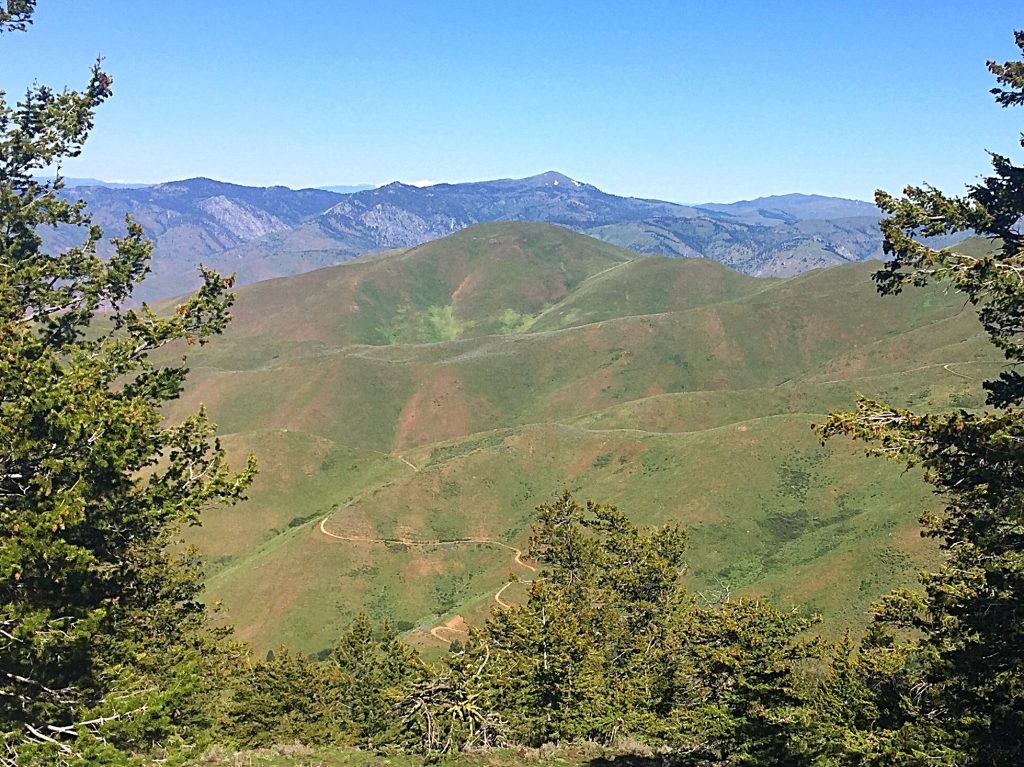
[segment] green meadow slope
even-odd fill
[[[912,583],[916,569],[935,554],[916,532],[919,512],[935,503],[916,474],[864,457],[855,444],[818,445],[810,426],[830,410],[849,406],[858,392],[902,404],[947,408],[981,406],[978,380],[999,366],[973,314],[939,291],[916,291],[885,300],[874,294],[870,264],[855,264],[774,281],[746,277],[710,261],[641,256],[549,224],[501,223],[471,228],[430,244],[239,289],[234,322],[223,338],[190,354],[190,387],[169,418],[206,404],[233,455],[255,452],[262,468],[248,504],[211,512],[193,537],[209,556],[208,595],[243,637],[266,649],[283,641],[314,652],[330,645],[342,625],[360,608],[391,619],[415,641],[439,645],[466,622],[480,621],[509,577],[531,577],[511,549],[526,549],[533,508],[568,486],[582,496],[613,502],[642,523],[680,522],[690,530],[690,584],[701,591],[751,590],[822,612],[835,630],[862,622],[868,603],[895,585]],[[505,601],[521,596],[523,584],[502,591]]]

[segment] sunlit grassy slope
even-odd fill
[[[312,652],[329,646],[343,624],[360,608],[391,619],[417,641],[438,642],[426,632],[441,621],[481,620],[508,576],[530,577],[506,549],[485,543],[430,547],[340,540],[323,534],[412,541],[491,538],[525,549],[533,508],[567,487],[584,497],[614,502],[641,523],[680,522],[691,531],[689,583],[696,590],[751,590],[822,612],[834,628],[861,623],[868,603],[897,584],[912,583],[915,570],[935,554],[916,534],[916,517],[934,501],[917,474],[864,457],[859,446],[837,442],[821,448],[810,428],[830,410],[850,406],[858,393],[920,407],[979,407],[979,379],[999,367],[972,313],[938,291],[911,291],[895,299],[876,296],[867,263],[813,272],[788,280],[757,280],[708,261],[640,256],[551,225],[504,223],[476,227],[426,245],[240,289],[232,328],[212,345],[191,353],[192,383],[172,418],[206,403],[234,456],[254,451],[262,468],[247,504],[211,513],[194,538],[209,555],[208,597],[224,602],[223,617],[262,649],[284,641]]]

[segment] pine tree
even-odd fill
[[[665,673],[667,624],[680,599],[685,535],[672,524],[649,532],[640,531],[616,507],[590,502],[582,507],[568,492],[554,502],[540,506],[531,539],[531,554],[542,566],[525,604],[491,616],[485,633],[493,659],[489,671],[496,709],[508,720],[512,739],[535,745],[550,741],[611,740],[620,735],[648,736],[658,711],[665,709],[668,690]]]
[[[707,604],[692,599],[679,613],[674,629],[679,649],[664,672],[671,672],[674,696],[668,740],[677,751],[708,765],[814,765],[824,743],[814,724],[812,693],[801,675],[819,654],[818,643],[803,634],[818,620],[783,611],[766,602],[745,597]]]
[[[441,665],[403,687],[394,709],[400,720],[399,745],[414,751],[434,756],[472,748],[483,748],[506,745],[509,727],[496,706],[500,691],[504,691],[509,678],[499,673],[492,662],[496,659],[488,642],[477,631],[472,631],[467,641],[451,647],[450,654]]]
[[[354,742],[372,748],[396,741],[400,727],[396,704],[408,687],[426,678],[426,669],[414,651],[402,642],[398,635],[386,621],[376,628],[367,614],[361,612],[343,633],[332,650],[327,663],[335,668],[337,681],[332,692],[344,719],[353,732]]]
[[[187,371],[182,365],[155,364],[151,353],[176,341],[204,343],[228,322],[230,280],[204,270],[204,286],[169,318],[159,318],[147,308],[125,309],[133,288],[146,274],[151,246],[133,221],[108,260],[96,255],[102,232],[90,223],[84,207],[61,194],[61,179],[43,182],[34,177],[79,154],[92,125],[94,110],[111,95],[111,78],[97,65],[83,91],[58,91],[36,84],[13,106],[0,93],[0,741],[0,764],[130,763],[133,753],[189,736],[205,717],[203,668],[210,638],[204,633],[205,612],[199,600],[200,568],[194,553],[176,546],[178,526],[196,522],[204,507],[240,498],[253,469],[231,476],[204,412],[172,426],[164,423],[159,406],[180,394]],[[37,228],[60,225],[81,228],[84,243],[59,254],[44,254]],[[21,30],[31,21],[34,2],[12,0],[0,6],[0,31]]]
[[[900,704],[882,707],[897,714],[855,734],[867,751],[884,752],[897,743],[904,764],[1011,765],[1024,764],[1024,416],[1018,407],[1024,400],[1024,376],[1017,370],[1024,361],[1024,242],[1019,226],[1024,214],[1024,168],[999,154],[992,154],[993,175],[970,187],[964,197],[948,197],[932,187],[908,187],[900,199],[878,191],[876,201],[889,216],[881,223],[889,262],[875,276],[882,294],[897,294],[905,287],[937,282],[963,293],[978,315],[992,343],[1004,352],[1010,368],[985,384],[991,409],[984,412],[920,413],[861,399],[855,412],[833,414],[820,430],[823,438],[845,433],[868,442],[869,452],[924,467],[927,479],[945,500],[945,511],[923,516],[924,534],[937,539],[945,556],[941,568],[923,577],[924,593],[895,592],[879,607],[879,621],[867,650],[876,654],[914,635],[903,667],[893,673],[903,686],[896,696]],[[1024,105],[1024,61],[987,64],[999,84],[992,92],[1002,106]],[[990,240],[991,254],[979,257],[962,254],[956,246],[938,251],[920,237],[971,231]],[[1024,32],[1016,32],[1016,44],[1024,54]]]
[[[355,745],[357,734],[337,693],[342,680],[337,668],[328,663],[313,660],[301,653],[283,647],[269,654],[265,660],[254,662],[247,660],[234,669],[228,684],[228,696],[219,739],[244,748],[263,748],[278,744],[299,743],[307,745]]]

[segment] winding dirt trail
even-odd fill
[[[400,544],[410,547],[440,547],[473,544],[493,545],[514,552],[513,562],[532,572],[537,572],[536,567],[524,561],[522,550],[492,538],[484,537],[470,537],[454,539],[441,539],[419,540],[407,538],[378,538],[338,534],[326,529],[326,524],[331,517],[327,516],[321,521],[319,528],[321,533],[332,538],[348,542],[382,544]]]
[[[531,572],[537,572],[537,567],[523,560],[523,550],[489,537],[471,537],[452,539],[419,540],[407,538],[377,538],[366,536],[346,535],[333,532],[327,529],[326,525],[330,518],[330,514],[320,522],[319,529],[322,534],[333,539],[354,543],[377,544],[399,544],[411,547],[423,548],[434,547],[449,547],[472,544],[492,545],[513,552],[513,563]],[[469,634],[466,630],[445,624],[431,628],[429,634],[441,641],[451,641],[451,637],[444,637],[441,632],[450,632],[463,636]],[[528,583],[533,581],[508,581],[496,592],[493,601],[505,610],[513,606],[501,597],[507,588],[517,582]],[[417,472],[420,470],[401,456],[401,461]]]
[[[450,632],[462,636],[468,636],[469,632],[465,629],[459,628],[449,625],[452,621],[448,623],[433,627],[429,633],[436,638],[442,641],[451,641],[451,638],[443,636],[441,632]],[[502,598],[503,593],[511,586],[517,584],[529,584],[533,582],[532,580],[516,580],[507,582],[493,595],[493,601],[499,606],[504,609],[509,609],[514,606]],[[519,562],[525,567],[536,570],[524,562]]]
[[[921,366],[900,371],[895,371],[899,374],[915,372],[940,367],[947,372],[955,376],[974,381],[978,379],[952,369],[951,366],[964,364],[968,365],[976,363],[970,360],[961,360],[948,363],[934,363]],[[881,377],[886,374],[874,374],[872,375],[860,376],[816,382],[812,383],[825,384],[848,383],[861,380]],[[780,386],[792,380],[793,379],[787,379],[777,385]]]
[[[443,636],[441,632],[447,631],[462,636],[468,636],[469,632],[465,630],[452,627],[445,625],[441,625],[430,629],[430,635],[443,642],[451,642],[453,638]]]
[[[978,380],[968,375],[959,372],[954,370],[950,366],[953,364],[959,364],[957,363],[948,363],[942,365],[943,369],[950,373],[954,375],[968,380],[974,381]]]
[[[513,605],[503,600],[502,595],[506,589],[517,583],[525,584],[529,584],[533,582],[532,580],[527,580],[523,581],[510,581],[503,585],[495,594],[493,598],[496,604],[503,608],[508,609],[512,607]]]

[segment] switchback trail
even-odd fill
[[[973,381],[977,379],[967,375],[954,370],[949,366],[952,364],[958,364],[956,363],[947,363],[942,366],[944,370],[954,375]]]
[[[509,581],[500,588],[495,594],[493,598],[496,603],[503,608],[508,609],[512,607],[512,604],[506,602],[501,598],[505,590],[516,583],[529,584],[534,582],[531,580],[526,580],[524,581]]]
[[[507,582],[494,594],[493,599],[496,604],[504,609],[508,609],[514,606],[510,603],[505,601],[502,596],[506,589],[515,584],[529,584],[534,582],[531,580],[513,580]],[[463,636],[468,635],[468,631],[447,624],[443,624],[432,628],[429,633],[436,638],[442,641],[450,641],[450,638],[443,637],[441,632],[450,632]],[[525,563],[521,562],[526,567],[530,567]]]
[[[405,458],[401,456],[397,456],[398,460],[406,465],[410,468],[417,473],[419,472],[419,468],[417,467]]]
[[[444,625],[431,628],[429,633],[438,640],[450,642],[452,637],[445,638],[440,632],[447,631],[463,636],[468,636],[468,632],[464,630]]]
[[[406,538],[376,538],[364,536],[343,535],[329,531],[325,526],[331,516],[327,516],[320,522],[319,531],[326,536],[346,542],[376,544],[397,544],[420,548],[454,546],[472,544],[479,544],[496,546],[514,553],[513,563],[533,572],[537,572],[537,568],[523,560],[522,550],[492,538],[482,537],[471,537],[454,539],[417,540]],[[439,633],[446,631],[466,635],[464,630],[445,625],[431,628],[429,634],[442,641],[450,641]],[[498,605],[506,609],[513,606],[501,598],[506,589],[517,581],[509,581],[498,590],[493,598]],[[418,471],[411,463],[407,465]],[[407,463],[404,459],[399,459]]]
[[[535,573],[538,569],[523,560],[523,552],[519,549],[492,538],[482,537],[472,537],[452,539],[418,540],[406,538],[375,538],[363,536],[354,536],[338,534],[327,530],[325,526],[330,517],[328,516],[321,521],[319,529],[326,536],[343,541],[361,543],[389,544],[401,544],[406,546],[426,548],[475,544],[493,545],[514,552],[513,562]]]

